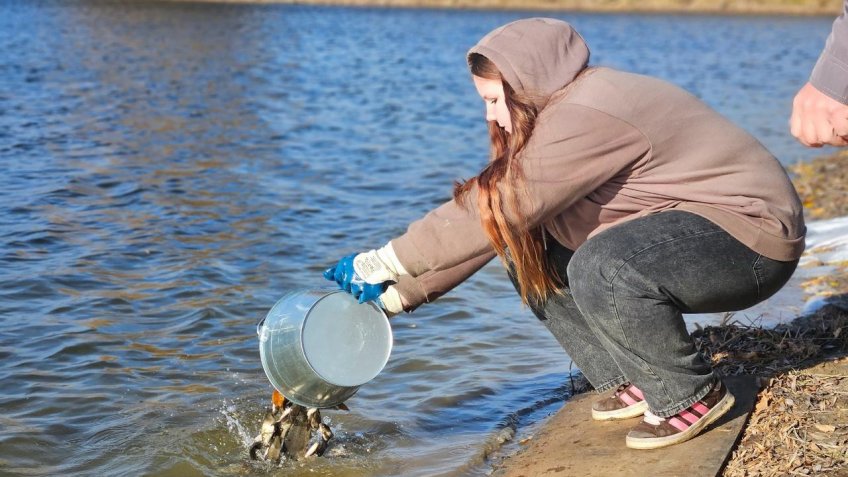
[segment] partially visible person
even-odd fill
[[[795,96],[790,121],[791,134],[804,145],[810,147],[820,147],[824,145],[841,146],[848,146],[848,0],[845,0],[842,14],[834,21],[831,34],[821,55],[812,72],[809,82],[804,85]]]

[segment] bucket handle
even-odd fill
[[[261,336],[261,329],[267,317],[267,315],[263,317],[262,317],[257,324],[256,327],[257,336]]]

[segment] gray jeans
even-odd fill
[[[589,381],[600,392],[629,381],[641,389],[652,412],[661,417],[671,416],[690,406],[707,394],[717,377],[696,350],[683,320],[682,313],[706,313],[742,310],[770,297],[786,283],[796,268],[797,261],[783,262],[773,260],[754,252],[709,220],[688,212],[666,211],[630,221],[611,228],[591,238],[575,251],[568,250],[549,237],[546,256],[565,284],[561,294],[552,295],[546,302],[530,306],[534,313],[545,324]]]

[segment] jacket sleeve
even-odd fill
[[[834,21],[831,33],[827,40],[825,47],[812,72],[810,79],[811,84],[816,88],[834,99],[848,105],[848,0],[844,1],[842,14]]]
[[[464,281],[484,266],[497,255],[491,249],[488,253],[484,253],[447,270],[437,271],[427,271],[416,277],[405,275],[401,276],[396,286],[404,303],[404,309],[408,312],[412,311],[422,304],[431,302],[443,295]]]
[[[520,157],[524,175],[523,186],[511,191],[501,189],[502,196],[513,191],[517,196],[525,227],[532,228],[542,224],[561,213],[602,184],[618,175],[647,154],[651,145],[640,131],[623,121],[591,108],[574,104],[562,103],[548,106],[540,116],[533,133]],[[406,233],[392,241],[393,248],[405,269],[414,277],[430,271],[445,271],[470,260],[481,260],[483,256],[492,258],[492,248],[483,229],[477,208],[477,188],[472,186],[464,205],[451,200],[411,224]],[[512,223],[519,223],[513,215],[506,211],[506,219]]]

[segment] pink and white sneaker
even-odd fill
[[[599,400],[593,403],[592,408],[592,419],[601,421],[608,420],[618,420],[641,416],[648,410],[648,406],[641,391],[633,384],[626,382],[618,387],[611,396]]]
[[[736,401],[719,380],[707,395],[702,399],[686,409],[668,418],[661,418],[646,410],[643,420],[629,432],[625,439],[627,447],[637,449],[654,449],[681,443],[694,437],[709,425],[729,411]]]

